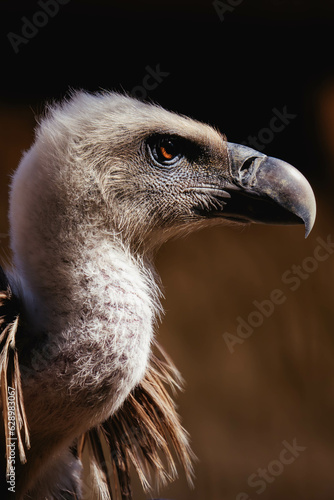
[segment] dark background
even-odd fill
[[[254,226],[242,230],[230,227],[201,232],[183,240],[170,242],[159,252],[157,266],[164,282],[166,316],[159,331],[159,339],[175,360],[187,382],[186,392],[178,399],[185,426],[191,431],[194,449],[199,458],[195,491],[190,491],[182,478],[159,495],[177,500],[242,500],[237,495],[242,491],[252,499],[331,500],[334,496],[332,465],[334,461],[334,353],[332,289],[334,258],[330,253],[293,293],[282,282],[281,276],[295,264],[302,265],[312,255],[320,237],[326,239],[332,232],[333,209],[332,197],[334,154],[334,4],[329,1],[247,0],[229,3],[235,6],[221,20],[210,1],[82,1],[70,0],[25,44],[20,44],[16,54],[8,38],[10,32],[21,35],[24,15],[30,22],[41,8],[36,1],[15,1],[1,3],[0,160],[0,250],[8,255],[7,203],[9,175],[16,166],[23,150],[31,144],[36,117],[42,113],[45,102],[65,96],[70,89],[131,91],[143,81],[148,67],[169,73],[156,88],[147,92],[147,99],[216,126],[233,142],[244,142],[250,134],[256,137],[270,124],[274,108],[297,116],[264,146],[264,152],[292,163],[307,176],[315,190],[318,203],[318,219],[311,236],[305,241],[302,228]],[[245,318],[254,310],[253,300],[265,300],[275,288],[281,289],[288,298],[250,337],[231,354],[223,339],[223,332],[235,333],[238,316]],[[247,478],[260,467],[265,468],[280,456],[284,440],[292,443],[293,439],[307,449],[259,494],[247,484]],[[139,493],[137,499],[151,496]]]

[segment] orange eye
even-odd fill
[[[163,157],[167,160],[171,160],[173,158],[173,154],[172,153],[168,153],[165,147],[161,146],[160,147],[160,151]]]
[[[163,166],[168,167],[176,164],[180,159],[183,155],[182,149],[182,145],[179,139],[171,136],[153,136],[148,143],[149,151],[155,162]]]

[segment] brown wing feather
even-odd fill
[[[16,341],[18,331],[20,323],[20,316],[19,312],[20,308],[19,301],[13,294],[5,274],[0,266],[0,377],[2,410],[4,423],[5,443],[8,444],[12,439],[17,441],[21,463],[26,463],[26,449],[30,449],[30,443],[28,425],[24,407],[23,394],[21,384],[21,379]],[[9,473],[9,454],[10,448],[6,445],[6,452],[7,474]],[[14,404],[9,406],[9,397],[14,399]]]
[[[193,476],[193,468],[192,464],[194,457],[189,444],[188,435],[182,426],[173,401],[166,388],[166,384],[174,390],[181,387],[181,379],[178,372],[170,359],[158,345],[160,356],[152,355],[150,363],[144,378],[140,384],[129,396],[119,411],[102,424],[102,432],[108,449],[102,454],[95,452],[92,446],[92,459],[99,464],[101,471],[108,464],[108,471],[113,477],[112,483],[117,486],[116,493],[117,500],[132,500],[130,486],[130,465],[132,464],[138,474],[144,490],[149,490],[152,485],[152,474],[157,486],[176,479],[177,475],[176,465],[170,448],[171,444],[177,458],[184,468],[188,481],[192,486]],[[85,439],[91,441],[101,440],[101,434],[97,434],[95,429],[86,433]],[[95,449],[102,450],[101,446],[96,444]],[[110,499],[113,494],[110,487]]]

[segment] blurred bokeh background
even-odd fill
[[[59,11],[46,1],[1,1],[0,162],[0,254],[10,257],[8,246],[7,202],[10,177],[24,151],[32,143],[34,126],[47,101],[61,98],[72,88],[125,90],[218,127],[233,142],[257,143],[264,153],[289,161],[306,175],[314,188],[318,204],[318,217],[310,237],[305,241],[302,227],[224,227],[208,230],[166,244],[158,254],[157,264],[165,289],[165,317],[157,333],[160,342],[171,355],[186,380],[186,390],[178,398],[179,412],[192,437],[193,448],[197,456],[195,489],[190,491],[183,477],[159,493],[160,497],[178,500],[252,500],[259,497],[264,500],[330,500],[334,498],[334,319],[333,290],[334,253],[331,246],[323,246],[320,261],[316,250],[321,242],[333,242],[334,120],[334,2],[301,0],[228,0],[222,1],[192,0],[146,1],[58,0]],[[264,302],[276,288],[286,299],[256,326],[245,342],[235,344],[232,353],[225,340],[227,332],[236,336],[240,318],[249,324],[248,318],[257,308],[253,301]],[[299,445],[294,458],[288,465],[279,462],[285,442]],[[161,74],[153,88],[144,88],[145,77],[152,69]],[[280,132],[271,130],[272,119],[277,112],[284,115]],[[157,492],[145,495],[138,488],[135,498],[139,500],[157,496]],[[52,14],[40,15],[47,7]]]

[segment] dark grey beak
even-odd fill
[[[305,223],[305,238],[309,234],[314,224],[316,213],[316,204],[313,190],[304,176],[290,164],[275,158],[267,156],[246,146],[231,143],[227,143],[230,167],[231,184],[223,189],[231,195],[230,199],[224,200],[226,204],[223,211],[224,216],[235,220],[277,224],[296,224]]]

